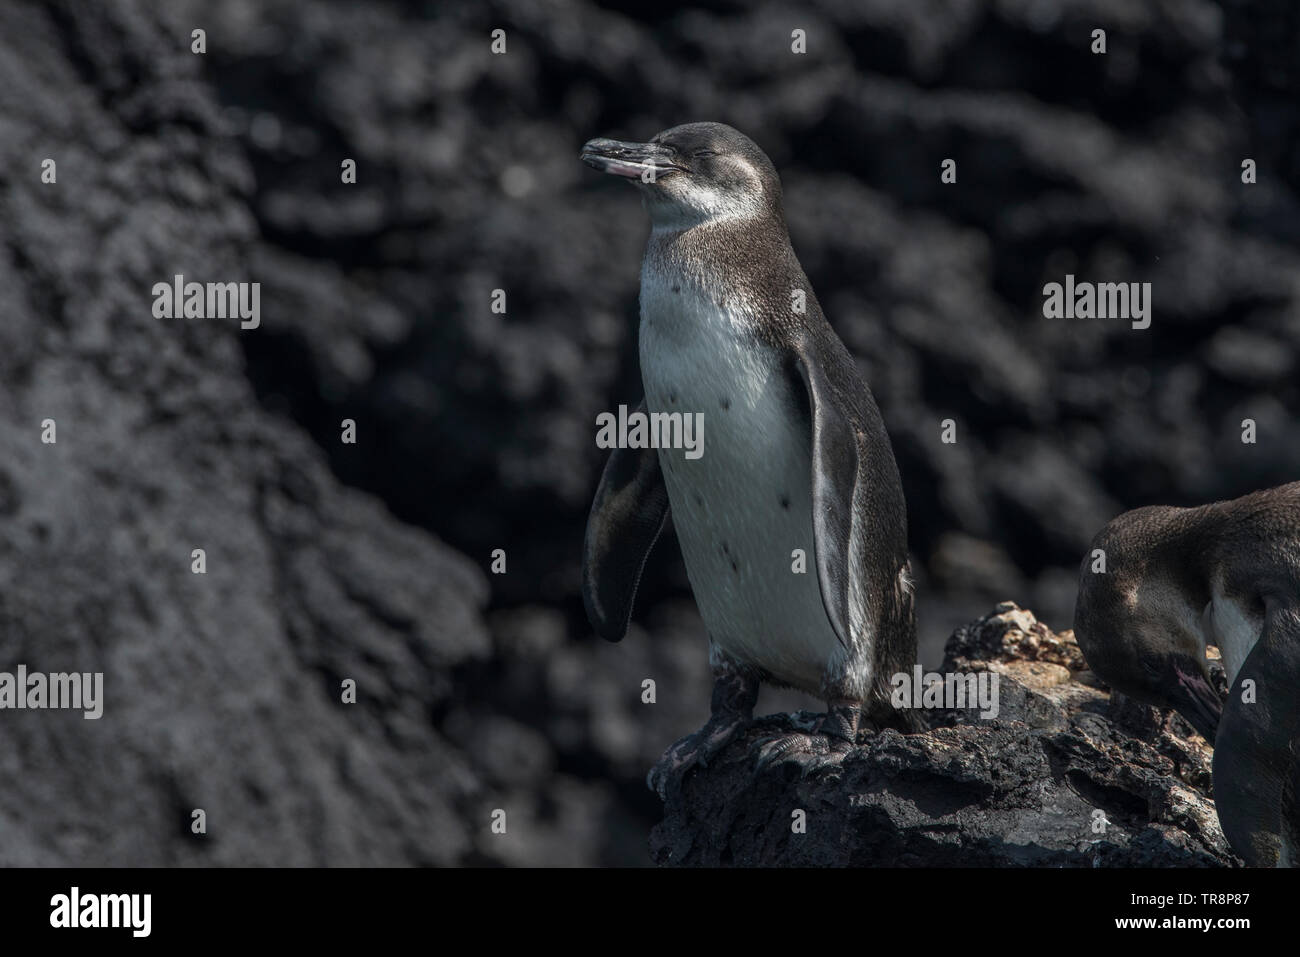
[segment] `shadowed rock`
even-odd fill
[[[753,770],[759,742],[769,734],[808,723],[808,714],[775,716],[758,722],[711,766],[690,774],[680,795],[672,796],[651,838],[652,857],[663,865],[818,866],[1212,866],[1234,863],[1209,796],[1209,750],[1203,742],[1159,721],[1137,730],[1079,667],[1083,661],[1070,633],[1053,633],[1028,612],[1008,603],[952,636],[944,669],[988,670],[1000,676],[1000,715],[983,721],[968,712],[936,712],[931,717],[944,726],[909,736],[890,730],[864,736],[840,766],[800,778],[794,765],[778,766],[756,776]],[[793,832],[795,811],[806,814],[806,833]]]

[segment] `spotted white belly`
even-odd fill
[[[810,431],[789,411],[805,403],[782,371],[779,354],[746,334],[744,306],[730,298],[724,307],[684,280],[658,277],[647,269],[642,277],[641,368],[649,411],[703,412],[703,455],[688,460],[682,449],[661,449],[659,455],[669,495],[674,524],[696,600],[713,643],[735,659],[765,669],[777,679],[817,694],[829,664],[841,662],[844,652],[826,616],[817,579],[812,518]],[[795,573],[795,549],[803,551],[802,573]]]

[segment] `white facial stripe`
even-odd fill
[[[1212,622],[1214,636],[1219,645],[1225,669],[1231,685],[1259,637],[1263,624],[1262,620],[1249,614],[1237,603],[1216,590],[1213,596],[1209,616]]]
[[[750,165],[744,161],[729,157],[723,160],[742,173],[748,182],[744,190],[724,190],[714,185],[706,178],[690,173],[664,180],[659,193],[646,201],[655,231],[678,230],[709,222],[752,219],[760,217],[765,211],[762,181]]]

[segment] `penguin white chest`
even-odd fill
[[[844,651],[825,614],[816,571],[811,490],[811,433],[806,399],[782,364],[780,352],[753,337],[746,304],[729,293],[716,294],[683,280],[645,270],[642,276],[640,358],[648,410],[703,414],[703,454],[691,460],[682,449],[659,449],[675,527],[696,600],[712,641],[734,659],[765,669],[774,679],[818,694],[829,666],[841,662]]]
[[[1215,581],[1212,590],[1212,599],[1205,609],[1203,620],[1207,627],[1206,639],[1218,647],[1230,686],[1262,633],[1264,619],[1249,612],[1237,601],[1227,595],[1221,582]]]

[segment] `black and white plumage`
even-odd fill
[[[788,239],[778,176],[765,154],[748,138],[721,123],[696,123],[667,130],[645,144],[592,140],[582,151],[588,165],[631,179],[641,188],[653,226],[641,274],[640,358],[647,410],[704,414],[704,454],[693,461],[681,449],[617,450],[609,460],[588,521],[583,594],[597,633],[616,641],[624,634],[644,558],[671,512],[692,587],[710,638],[710,659],[715,677],[714,714],[705,728],[672,747],[650,777],[660,793],[688,767],[719,749],[750,717],[759,681],[792,686],[824,698],[831,705],[820,736],[788,736],[770,743],[767,758],[825,759],[843,751],[856,734],[860,707],[876,722],[901,722],[889,704],[889,679],[915,663],[915,625],[907,556],[905,504],[899,474],[881,416],[852,358],[828,324]],[[796,548],[807,556],[807,574],[791,571]]]
[[[1179,710],[1215,747],[1213,780],[1219,820],[1234,850],[1250,864],[1272,864],[1296,852],[1282,845],[1288,827],[1295,829],[1296,748],[1300,734],[1300,482],[1196,508],[1150,507],[1128,512],[1111,522],[1092,544],[1106,552],[1106,573],[1095,573],[1092,553],[1083,562],[1075,616],[1075,634],[1091,668],[1111,686],[1142,701]],[[1205,658],[1206,645],[1218,646],[1228,678],[1227,704],[1211,689]],[[1245,694],[1252,681],[1254,701]]]
[[[1290,601],[1267,600],[1261,633],[1231,685],[1215,745],[1213,779],[1219,819],[1230,844],[1249,866],[1300,866],[1300,645],[1300,594],[1293,594]]]

